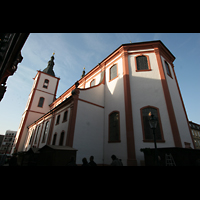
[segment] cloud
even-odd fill
[[[181,48],[187,44],[187,43],[191,41],[192,37],[193,36],[188,37],[185,41],[184,39],[182,43],[179,43],[179,45],[177,45],[177,48]]]

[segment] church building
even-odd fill
[[[45,145],[54,145],[74,147],[77,151],[76,164],[82,164],[82,158],[87,157],[94,156],[95,162],[100,165],[104,164],[108,165],[112,162],[111,157],[114,153],[121,160],[124,166],[139,166],[144,164],[144,154],[139,150],[142,148],[154,148],[154,139],[152,130],[149,124],[149,113],[153,114],[157,119],[157,126],[155,130],[156,140],[158,148],[174,147],[189,148],[195,148],[190,129],[186,112],[176,76],[173,63],[175,57],[160,40],[155,41],[123,44],[115,50],[90,71],[86,75],[84,69],[81,79],[56,99],[56,94],[60,78],[55,76],[54,69],[54,54],[51,58],[47,67],[42,71],[37,72],[20,124],[12,152],[27,151],[31,148],[41,148]]]

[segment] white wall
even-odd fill
[[[172,78],[168,75],[166,69],[164,61],[164,59],[161,55],[161,58],[164,70],[165,75],[169,89],[170,94],[174,110],[178,127],[181,139],[183,149],[185,146],[184,142],[186,142],[190,143],[192,148],[194,148],[193,143],[191,138],[187,120],[185,114],[182,104],[177,86],[173,72],[172,67],[168,62],[172,76]]]
[[[57,84],[58,79],[56,78],[43,73],[41,73],[39,82],[37,88],[45,92],[48,92],[53,94],[55,93],[55,89]],[[49,81],[48,88],[43,88],[43,86],[45,79],[48,79]]]
[[[118,158],[122,159],[123,164],[126,165],[127,163],[127,145],[126,134],[125,117],[125,113],[124,94],[123,73],[122,58],[117,57],[119,58],[115,60],[114,64],[110,60],[110,64],[106,65],[107,69],[106,68],[105,91],[105,104],[104,123],[105,125],[104,130],[105,134],[104,141],[104,163],[109,165],[112,161],[111,157],[114,153]],[[113,112],[114,111],[119,111],[120,117],[120,132],[121,142],[119,143],[108,143],[109,125],[109,121],[108,117],[111,112]],[[109,81],[109,72],[110,68],[115,64],[117,64],[118,70],[118,76],[115,80]]]
[[[90,156],[94,155],[94,159],[97,164],[102,164],[103,160],[103,115],[104,109],[94,105],[80,101],[78,101],[78,105],[77,112],[74,134],[73,148],[78,149],[77,154],[77,158],[76,160],[77,164],[82,164],[82,160],[85,156],[89,162],[89,160]]]
[[[100,80],[100,74],[101,70],[99,70],[91,76],[90,77],[90,78],[86,80],[85,88],[90,88],[90,83],[94,78],[95,80],[95,85],[98,85]]]
[[[53,137],[56,132],[57,134],[57,136],[55,145],[59,145],[59,144],[61,133],[63,130],[65,133],[64,135],[63,146],[67,145],[66,144],[67,134],[69,123],[70,113],[71,111],[70,106],[71,104],[68,105],[59,110],[55,113],[55,117],[53,129],[51,141],[51,145],[53,141]],[[68,111],[67,117],[67,121],[64,121],[63,123],[64,112],[67,111]],[[58,115],[60,115],[60,120],[59,124],[56,125],[56,123]]]
[[[140,161],[144,159],[144,154],[139,150],[142,148],[154,148],[154,143],[143,142],[143,136],[140,109],[141,108],[148,105],[153,106],[159,108],[164,137],[165,143],[157,143],[157,147],[170,147],[174,146],[174,143],[168,113],[167,109],[163,90],[160,78],[160,75],[157,62],[156,57],[154,53],[143,53],[149,56],[150,62],[151,67],[152,71],[136,72],[135,59],[139,54],[129,55],[128,58],[130,78],[131,93],[132,105],[133,120],[134,134],[135,141],[136,155],[138,165],[140,165]]]

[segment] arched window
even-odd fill
[[[47,79],[46,78],[43,85],[44,86],[42,87],[47,89],[48,88],[49,80]]]
[[[120,123],[119,112],[117,111],[113,111],[113,112],[109,114],[109,141],[107,142],[121,142],[120,137]]]
[[[64,135],[64,131],[62,131],[61,134],[59,144],[59,146],[62,146],[63,145]]]
[[[53,137],[53,140],[52,145],[55,145],[56,143],[57,133],[55,133]]]
[[[91,87],[95,86],[95,79],[93,79],[90,83],[90,87]]]
[[[56,125],[59,124],[60,119],[60,115],[57,116]]]
[[[142,56],[137,56],[136,59],[136,71],[147,71],[151,70],[150,66],[149,57],[144,55],[140,55]]]
[[[170,68],[167,62],[165,60],[165,64],[166,70],[168,75],[172,78],[172,77],[171,73]]]
[[[67,119],[68,111],[65,111],[64,113],[63,122],[67,121]]]
[[[42,143],[44,143],[46,139],[48,126],[49,122],[50,121],[47,121],[45,127],[43,136]]]
[[[37,129],[36,135],[35,138],[34,144],[37,144],[37,139],[40,127],[40,124]]]
[[[32,129],[30,137],[29,144],[30,145],[32,141],[34,129]]]
[[[43,97],[40,97],[38,105],[38,107],[43,107],[44,99]]]
[[[117,68],[117,64],[114,64],[110,69],[110,81],[117,77],[118,76],[117,71],[118,71]]]
[[[140,109],[141,113],[142,126],[143,132],[143,141],[146,142],[153,142],[154,140],[153,131],[150,127],[149,122],[149,113],[153,114],[157,119],[158,120],[156,129],[155,130],[156,140],[162,142],[164,142],[164,138],[163,135],[161,122],[160,118],[159,109],[155,107],[151,106],[147,106]]]

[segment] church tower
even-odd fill
[[[19,126],[14,144],[12,150],[11,154],[12,153],[17,151],[18,152],[23,150],[24,141],[26,137],[27,131],[27,126],[29,125],[49,111],[50,111],[50,107],[49,105],[55,100],[57,91],[58,85],[60,78],[56,77],[54,71],[53,72],[54,60],[54,53],[49,62],[48,61],[48,66],[42,71],[38,71],[34,79],[34,82],[26,105],[25,110],[22,116],[21,121]]]

